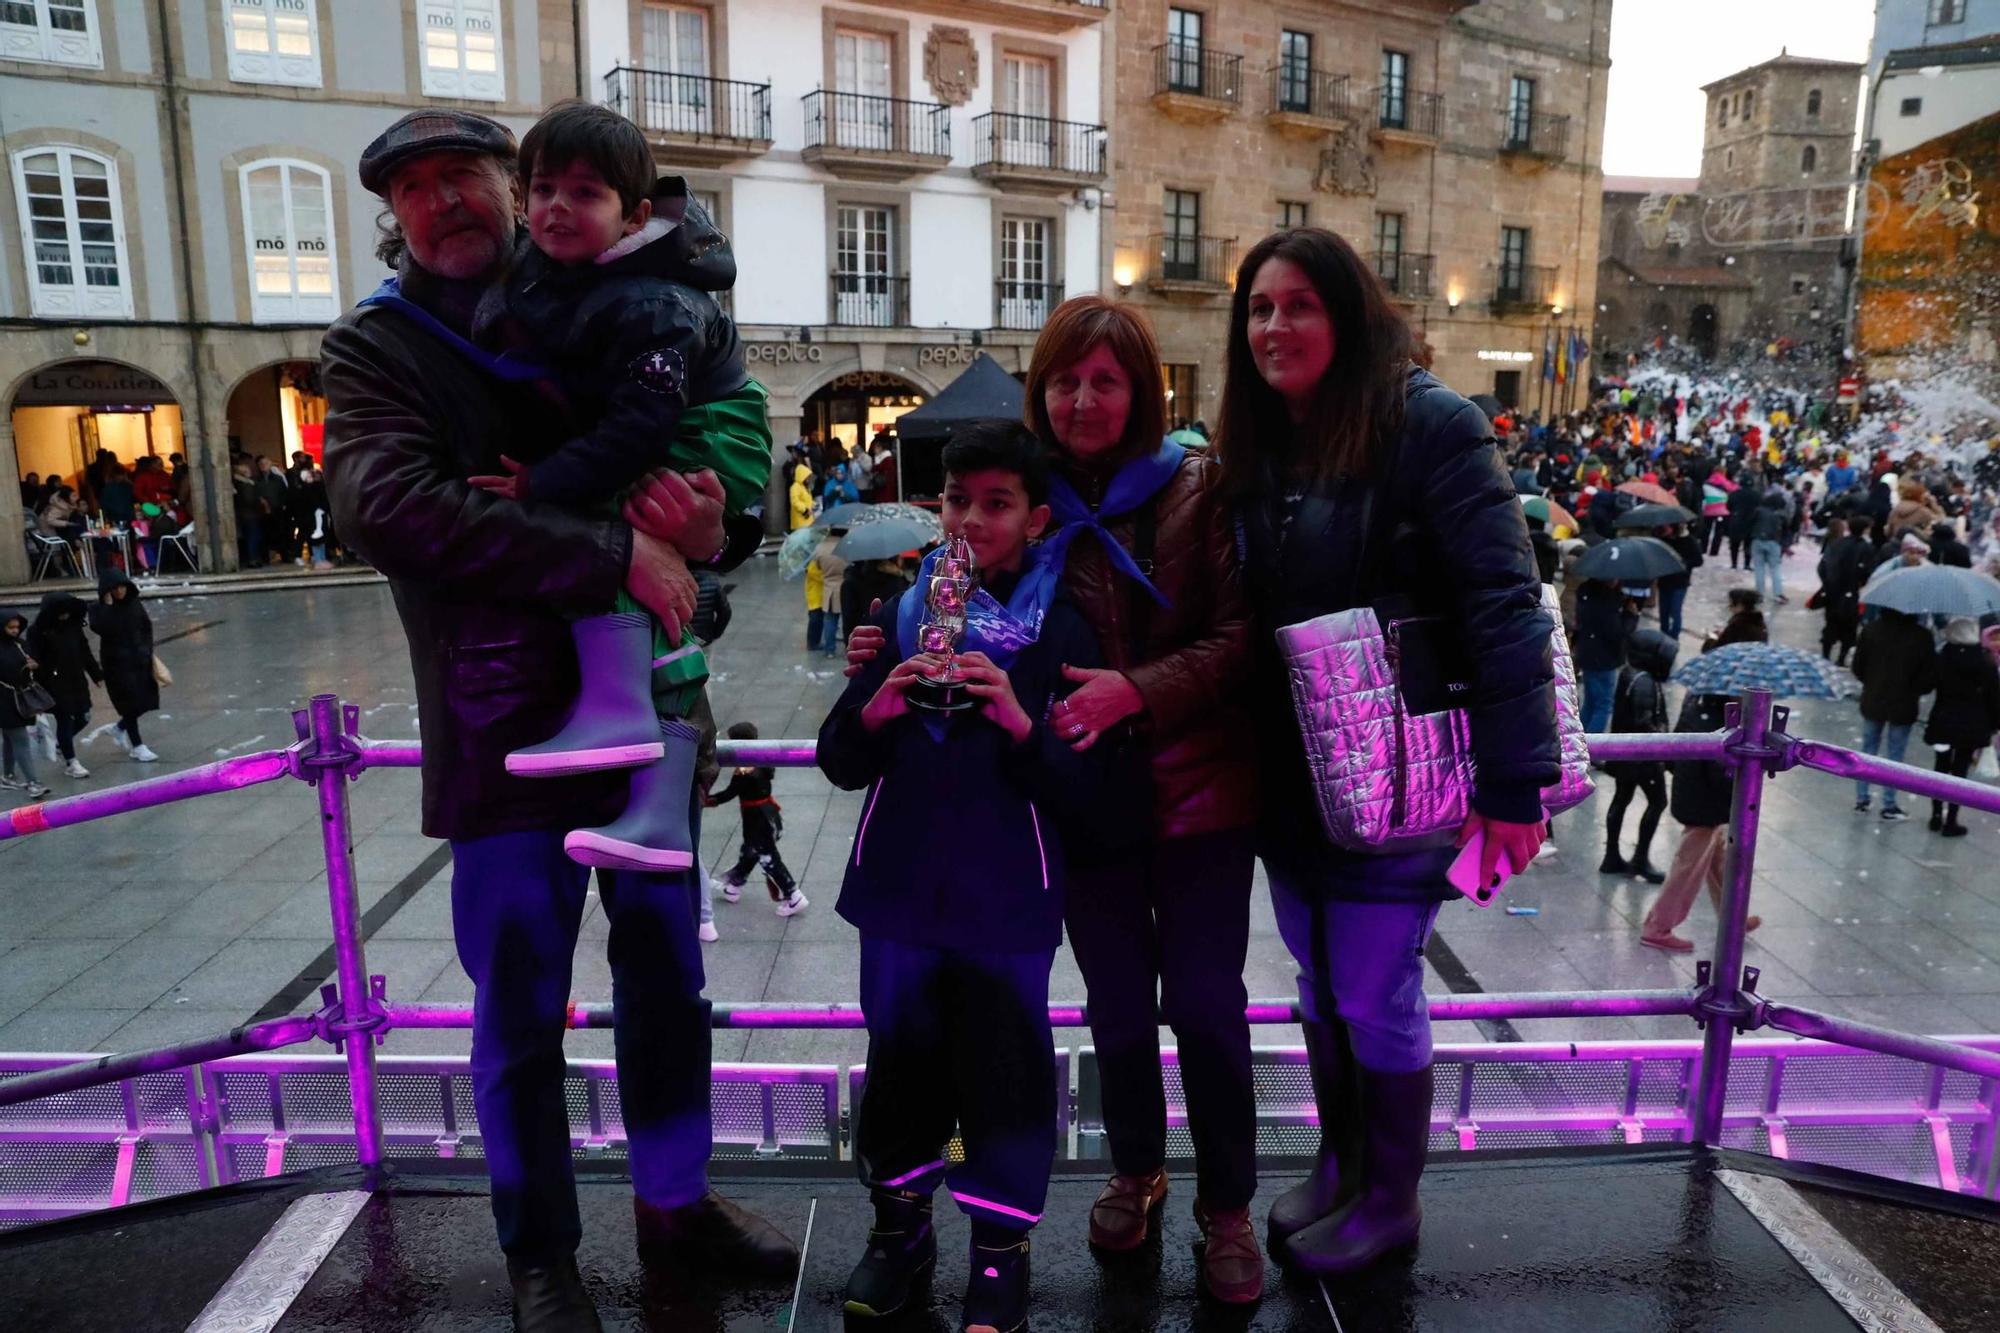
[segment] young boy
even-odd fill
[[[709,807],[739,799],[742,815],[742,843],[738,862],[721,877],[725,901],[736,902],[751,870],[761,865],[778,916],[793,917],[810,905],[780,856],[777,845],[783,829],[782,811],[772,794],[775,775],[774,767],[746,765],[737,767],[728,785],[708,798]],[[740,721],[728,727],[727,736],[733,740],[754,740],[760,736],[755,724]]]
[[[1599,868],[1600,875],[1632,875],[1652,884],[1663,883],[1667,876],[1649,861],[1650,844],[1669,802],[1664,761],[1610,761],[1603,768],[1616,781],[1615,793],[1608,807],[1604,856]],[[1678,641],[1659,631],[1641,629],[1632,633],[1627,642],[1627,663],[1620,672],[1610,726],[1612,733],[1663,733],[1670,729],[1666,687],[1678,650]],[[1647,800],[1639,824],[1635,854],[1628,860],[1619,852],[1623,821],[1635,793],[1642,792]]]
[[[606,108],[570,101],[551,110],[524,136],[520,161],[531,241],[507,293],[509,321],[556,373],[559,389],[587,420],[587,428],[538,461],[501,460],[508,475],[471,478],[475,486],[521,501],[614,511],[626,488],[656,468],[714,470],[729,514],[739,515],[755,506],[769,477],[771,444],[764,388],[747,375],[735,327],[710,293],[733,286],[736,267],[727,242],[675,177],[656,178],[650,149],[636,125]],[[693,865],[689,798],[699,733],[683,719],[708,671],[699,644],[690,637],[670,641],[637,603],[622,593],[614,614],[582,617],[573,626],[583,683],[573,713],[558,736],[508,755],[509,772],[540,777],[639,765],[626,812],[609,827],[571,832],[565,850],[583,864],[642,870],[681,870]]]
[[[916,583],[871,619],[900,650],[880,654],[854,678],[820,730],[818,766],[842,790],[868,790],[836,911],[861,932],[861,999],[869,1034],[867,1083],[856,1115],[855,1154],[860,1179],[874,1192],[875,1220],[866,1252],[848,1280],[846,1310],[857,1317],[884,1316],[901,1308],[936,1263],[931,1196],[941,1180],[971,1219],[971,1265],[960,1328],[1011,1331],[1025,1324],[1029,1281],[1028,1236],[1042,1209],[1055,1148],[1055,1065],[1047,1010],[1049,969],[1061,937],[1063,860],[1054,813],[1096,804],[1097,751],[1073,752],[1044,722],[1054,701],[1069,690],[1060,668],[1099,662],[1095,633],[1058,591],[1058,570],[1030,559],[1026,545],[1049,521],[1046,465],[1034,436],[1018,423],[995,421],[963,426],[945,450],[944,527],[970,543],[981,589],[971,600],[956,663],[977,708],[953,714],[919,711],[909,702],[912,683],[944,663],[914,650],[935,551]],[[963,1163],[948,1166],[944,1149],[956,1130],[964,1144]]]

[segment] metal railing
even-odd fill
[[[1383,85],[1371,90],[1369,98],[1374,104],[1375,123],[1378,129],[1403,132],[1434,138],[1439,137],[1442,120],[1443,99],[1441,94],[1400,89],[1392,85]]]
[[[1699,1041],[1483,1046],[1470,1064],[1602,1064],[1624,1081],[1611,1093],[1594,1071],[1590,1106],[1516,1115],[1521,1090],[1481,1103],[1478,1072],[1459,1071],[1458,1113],[1432,1117],[1433,1132],[1468,1148],[1480,1136],[1558,1120],[1577,1133],[1615,1134],[1629,1143],[1667,1135],[1716,1144],[1733,1134],[1782,1157],[1812,1124],[1889,1124],[1923,1137],[1939,1184],[1993,1195],[2000,1168],[1994,1147],[2000,1040],[1923,1037],[1763,998],[1743,954],[1767,777],[1803,767],[2000,814],[2000,789],[1790,735],[1768,691],[1750,690],[1729,706],[1718,733],[1590,736],[1597,760],[1707,760],[1730,770],[1733,792],[1717,942],[1690,989],[1445,995],[1429,1001],[1434,1020],[1685,1015],[1706,1030]],[[91,1142],[116,1156],[103,1175],[112,1202],[131,1197],[142,1165],[154,1180],[224,1183],[256,1160],[283,1166],[301,1133],[373,1167],[392,1152],[456,1152],[469,1099],[453,1089],[465,1066],[376,1060],[375,1047],[397,1028],[470,1028],[471,1007],[391,1003],[386,978],[368,974],[347,787],[370,769],[418,767],[418,741],[373,741],[358,733],[359,709],[324,694],[295,715],[296,744],[131,784],[17,808],[0,817],[0,841],[293,777],[316,788],[334,944],[335,980],[323,989],[320,1008],[158,1048],[44,1066],[34,1057],[9,1057],[0,1108],[23,1108],[0,1132],[11,1142]],[[1735,1040],[1763,1028],[1931,1067],[1915,1091],[1902,1085],[1883,1103],[1829,1111],[1785,1102],[1786,1068],[1824,1048]],[[743,1076],[756,1086],[717,1115],[756,1123],[723,1138],[778,1145],[831,1143],[832,1075],[819,1066]],[[864,1026],[858,1005],[715,1004],[712,1024],[731,1029],[850,1029]],[[804,768],[815,761],[811,741],[720,742],[718,761]],[[586,1088],[577,1146],[602,1149],[614,1139],[612,1099]],[[317,1118],[275,1114],[287,1075],[317,1073],[327,1082],[313,1095]],[[184,1136],[202,1163],[169,1170],[140,1152],[152,1132]],[[383,1116],[406,1085],[428,1105],[418,1147],[400,1115]],[[1245,1014],[1252,1024],[1297,1023],[1298,1005],[1285,1000],[1252,1002]],[[574,1002],[569,1027],[609,1027],[610,1004]],[[235,1060],[319,1040],[340,1056]],[[1082,1003],[1051,1005],[1051,1025],[1073,1029],[1089,1022]],[[1085,1124],[1088,1098],[1079,1097],[1078,1124]],[[1731,1086],[1732,1059],[1747,1078]],[[1679,1070],[1656,1079],[1645,1068]]]
[[[1434,265],[1434,255],[1395,251],[1374,253],[1370,257],[1371,267],[1392,295],[1414,299],[1425,299],[1431,296]]]
[[[909,278],[873,273],[835,272],[830,277],[828,320],[830,325],[852,327],[906,327],[909,323]]]
[[[1517,313],[1527,310],[1544,311],[1552,305],[1557,285],[1558,269],[1554,266],[1521,265],[1517,266],[1503,266],[1498,270],[1492,302],[1493,309],[1499,313]]]
[[[1281,62],[1267,69],[1271,114],[1294,114],[1329,120],[1348,119],[1352,113],[1350,102],[1350,79],[1348,75],[1327,73],[1302,64]]]
[[[1564,158],[1570,117],[1566,115],[1538,112],[1523,113],[1511,110],[1502,114],[1501,147],[1503,152],[1555,159]]]
[[[1153,48],[1155,94],[1171,94],[1198,97],[1234,105],[1240,103],[1242,56],[1212,49],[1202,43],[1169,41]]]
[[[772,140],[771,85],[620,66],[604,76],[606,103],[649,134],[685,140],[767,146]]]
[[[1064,287],[1062,283],[1024,281],[1001,279],[995,281],[995,329],[1033,331],[1043,328],[1048,316],[1064,300]]]
[[[1188,284],[1227,289],[1233,281],[1236,264],[1236,238],[1155,233],[1149,237],[1150,268],[1148,279],[1154,284]]]
[[[802,96],[805,125],[805,149],[832,149],[911,159],[948,159],[951,155],[950,108],[942,104],[844,92],[820,90]]]
[[[1010,113],[992,112],[974,118],[974,169],[1001,167],[1100,178],[1107,174],[1108,135],[1105,126]]]

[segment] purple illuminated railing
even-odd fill
[[[1591,753],[1599,760],[1710,759],[1735,770],[1725,894],[1715,955],[1690,989],[1447,995],[1430,999],[1431,1015],[1438,1020],[1664,1015],[1687,1015],[1705,1028],[1692,1108],[1694,1137],[1709,1144],[1720,1140],[1734,1037],[1763,1027],[2000,1081],[2000,1050],[1906,1033],[1765,1000],[1755,992],[1756,970],[1743,968],[1743,947],[1765,779],[1801,766],[2000,814],[2000,789],[1790,736],[1768,692],[1750,691],[1729,708],[1724,730],[1710,734],[1592,736]],[[395,1028],[466,1028],[472,1021],[469,1007],[388,1004],[384,978],[367,973],[346,786],[369,768],[418,766],[419,742],[370,740],[358,734],[358,709],[322,694],[294,716],[298,742],[283,750],[252,754],[129,785],[15,809],[0,817],[0,841],[292,776],[317,788],[337,968],[318,1012],[251,1024],[208,1038],[35,1070],[0,1081],[0,1106],[322,1039],[344,1053],[357,1159],[366,1166],[382,1160],[383,1136],[374,1049]],[[851,1029],[863,1026],[858,1005],[721,1004],[713,1006],[714,1025],[732,1029]],[[720,741],[719,761],[805,768],[815,761],[811,741]],[[1300,1019],[1295,1003],[1258,999],[1246,1011],[1252,1024],[1292,1024]],[[610,1004],[580,1001],[571,1006],[571,1028],[609,1027]],[[1087,1025],[1087,1008],[1071,1003],[1051,1006],[1051,1022],[1064,1028]]]

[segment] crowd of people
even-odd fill
[[[90,463],[73,476],[25,474],[18,485],[27,533],[75,545],[88,541],[98,544],[100,565],[124,570],[125,548],[116,538],[129,537],[133,568],[126,573],[146,573],[158,570],[161,540],[181,531],[189,521],[191,476],[183,455],[174,452],[166,459],[144,455],[128,465],[109,450],[100,449]]]
[[[0,614],[0,791],[22,791],[32,801],[51,794],[38,775],[37,753],[75,781],[92,776],[76,756],[76,742],[90,721],[94,684],[105,692],[115,718],[109,733],[134,762],[149,763],[159,759],[140,735],[140,718],[159,707],[161,686],[172,679],[154,653],[152,624],[139,589],[124,572],[110,569],[103,574],[95,605],[67,592],[46,593],[33,619],[18,611]]]
[[[251,570],[287,563],[324,571],[355,559],[334,533],[323,473],[307,452],[295,451],[288,466],[281,467],[266,455],[232,451],[230,459],[233,509],[240,569]]]

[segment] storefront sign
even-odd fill
[[[919,354],[919,366],[970,366],[980,354],[980,349],[967,346],[948,345],[921,348]]]
[[[744,345],[746,362],[783,363],[803,363],[820,364],[824,358],[824,347],[818,344],[760,343],[751,342]]]
[[[1479,349],[1476,354],[1479,360],[1492,362],[1525,363],[1534,360],[1535,353],[1531,351],[1524,351],[1493,349]]]
[[[54,405],[59,406],[98,406],[106,404],[171,404],[177,401],[166,384],[143,371],[105,361],[76,361],[49,366],[32,373],[18,389],[12,406]]]

